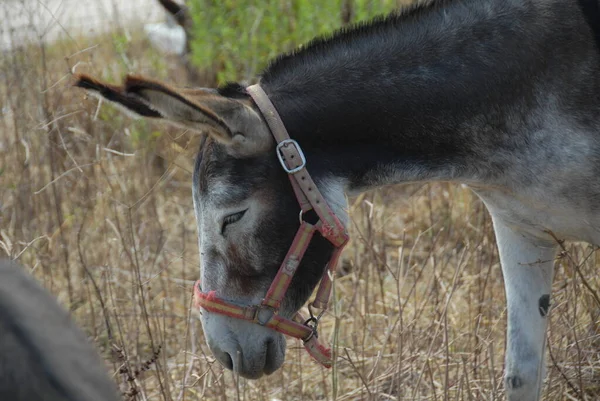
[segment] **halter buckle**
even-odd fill
[[[277,312],[277,309],[268,305],[261,304],[257,306],[254,312],[253,322],[254,322],[264,327],[274,317]],[[265,312],[269,315],[262,314],[260,313]]]
[[[313,337],[316,338],[318,338],[318,333],[316,328],[312,328],[311,332],[309,333],[307,337],[301,339],[301,341],[305,344],[310,341]]]
[[[285,171],[289,174],[293,174],[298,172],[303,169],[306,165],[306,160],[302,150],[299,145],[295,140],[291,139],[285,139],[277,144],[276,149],[277,156],[281,165]],[[282,152],[282,148],[286,147],[289,145],[293,145],[295,148],[299,156],[302,163],[298,166],[293,168],[288,168],[285,162],[283,153]]]
[[[319,322],[325,311],[324,309],[316,316],[314,315],[313,310],[312,304],[308,303],[309,318],[304,321],[304,325],[311,329],[311,333],[305,338],[301,340],[305,343],[307,342],[314,337],[318,338],[318,326]]]

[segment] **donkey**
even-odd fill
[[[73,323],[68,315],[56,302],[52,296],[30,277],[17,264],[0,259],[0,400],[21,401],[119,401],[115,384],[107,375],[104,365],[80,329]]]
[[[600,245],[600,21],[597,1],[529,0],[448,0],[411,7],[390,16],[338,32],[274,60],[259,77],[259,86],[273,106],[260,107],[253,90],[232,82],[217,89],[176,88],[146,78],[129,76],[122,87],[106,84],[87,76],[79,76],[76,85],[114,102],[137,115],[162,120],[209,136],[199,151],[193,174],[193,199],[198,226],[201,261],[201,296],[233,310],[229,315],[204,308],[201,318],[208,345],[222,365],[254,380],[281,367],[285,354],[285,338],[265,322],[275,314],[288,322],[311,295],[336,247],[325,235],[314,234],[278,308],[256,325],[241,316],[249,309],[237,305],[259,305],[280,269],[300,224],[320,224],[313,211],[298,216],[298,174],[310,175],[329,207],[343,225],[348,223],[346,195],[389,184],[441,180],[467,184],[483,201],[492,216],[509,305],[505,371],[505,387],[509,401],[538,401],[542,387],[547,323],[557,240],[581,240]],[[294,142],[300,173],[293,171],[276,135],[273,121],[284,127]]]

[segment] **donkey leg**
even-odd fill
[[[545,353],[547,318],[556,251],[556,244],[551,241],[533,237],[507,225],[500,219],[493,217],[494,228],[500,256],[505,285],[508,313],[507,341],[505,367],[505,385],[508,401],[539,401],[542,383],[545,376]]]

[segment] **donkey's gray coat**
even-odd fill
[[[23,271],[21,267],[11,262],[0,260],[0,400],[13,401],[118,401],[115,383],[107,377],[107,372],[102,362],[82,331],[74,324],[67,313],[59,306],[51,295]]]

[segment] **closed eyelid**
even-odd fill
[[[226,229],[228,225],[235,223],[242,219],[248,209],[247,209],[234,213],[228,215],[223,218],[221,226],[221,235],[224,235]]]

